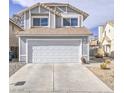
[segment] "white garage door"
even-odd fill
[[[80,60],[81,51],[80,48],[81,40],[28,40],[28,62],[33,63],[66,63],[64,62],[68,63],[72,63],[79,62]]]

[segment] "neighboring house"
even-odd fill
[[[16,57],[18,57],[18,39],[15,34],[16,31],[19,31],[24,30],[19,26],[11,19],[9,19],[9,50],[15,53]]]
[[[97,48],[99,47],[98,44],[98,39],[94,38],[95,39],[91,39],[90,42],[90,56],[95,56],[97,52]]]
[[[97,48],[98,48],[98,40],[94,39],[96,40],[90,40],[90,47]]]
[[[92,36],[94,35],[90,36],[90,47],[94,48],[98,47],[98,36]]]
[[[103,41],[102,45],[105,52],[111,54],[113,57],[114,49],[114,25],[113,21],[110,21],[106,23],[107,24],[103,26],[99,26],[99,36],[98,34],[99,41],[102,41],[103,39]]]
[[[75,7],[65,3],[38,3],[36,4],[23,10],[16,14],[16,20],[19,20],[18,23],[20,22],[21,26],[25,29],[23,31],[16,33],[19,38],[19,60],[20,62],[33,63],[76,63],[81,62],[81,57],[83,56],[88,62],[89,60],[89,37],[92,33],[85,27],[84,26],[84,20],[88,17],[87,13],[80,10]]]

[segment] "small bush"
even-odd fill
[[[100,65],[101,69],[110,69],[110,66],[109,66],[111,62],[111,60],[108,60],[108,59],[104,61],[105,62]]]

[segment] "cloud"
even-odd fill
[[[40,2],[43,3],[41,2],[45,3],[50,2],[65,3],[65,2],[71,4],[76,7],[86,12],[90,15],[84,22],[84,25],[91,29],[92,28],[93,28],[99,25],[103,24],[107,21],[109,20],[113,20],[114,18],[114,0],[11,0],[14,2],[12,3],[18,4],[24,7],[28,7],[36,3]]]

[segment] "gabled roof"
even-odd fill
[[[61,16],[61,13],[60,13],[55,10],[49,7],[52,6],[67,6],[71,8],[79,13],[84,16],[84,21],[89,15],[87,13],[71,5],[67,3],[37,3],[35,4],[34,5],[23,10],[17,13],[18,16],[18,14],[22,14],[26,11],[28,11],[28,10],[40,5],[45,8],[51,11],[52,12],[53,12],[57,15]]]
[[[75,7],[68,3],[43,3],[47,6],[67,6],[78,12],[84,16],[84,21],[89,15],[87,13]]]
[[[87,35],[85,36],[89,35],[93,35],[92,34],[86,27],[82,27],[76,28],[78,27],[74,28],[49,28],[41,27],[43,28],[40,27],[38,28],[34,28],[28,29],[24,31],[17,32],[16,34],[20,36],[84,36]]]
[[[16,22],[10,18],[9,17],[9,22],[13,23],[15,25],[22,30],[25,30],[23,28],[16,24]]]
[[[23,10],[18,12],[17,15],[22,14],[27,11],[38,6],[42,6],[44,8],[49,10],[57,15],[61,16],[60,13],[54,10],[47,6],[43,3],[37,3],[33,5],[32,6],[27,8]]]
[[[114,21],[110,20],[112,21],[107,21],[104,25],[100,25],[99,27],[103,27],[103,32],[101,33],[105,32],[105,29],[108,23],[110,25],[113,27],[114,27]]]

